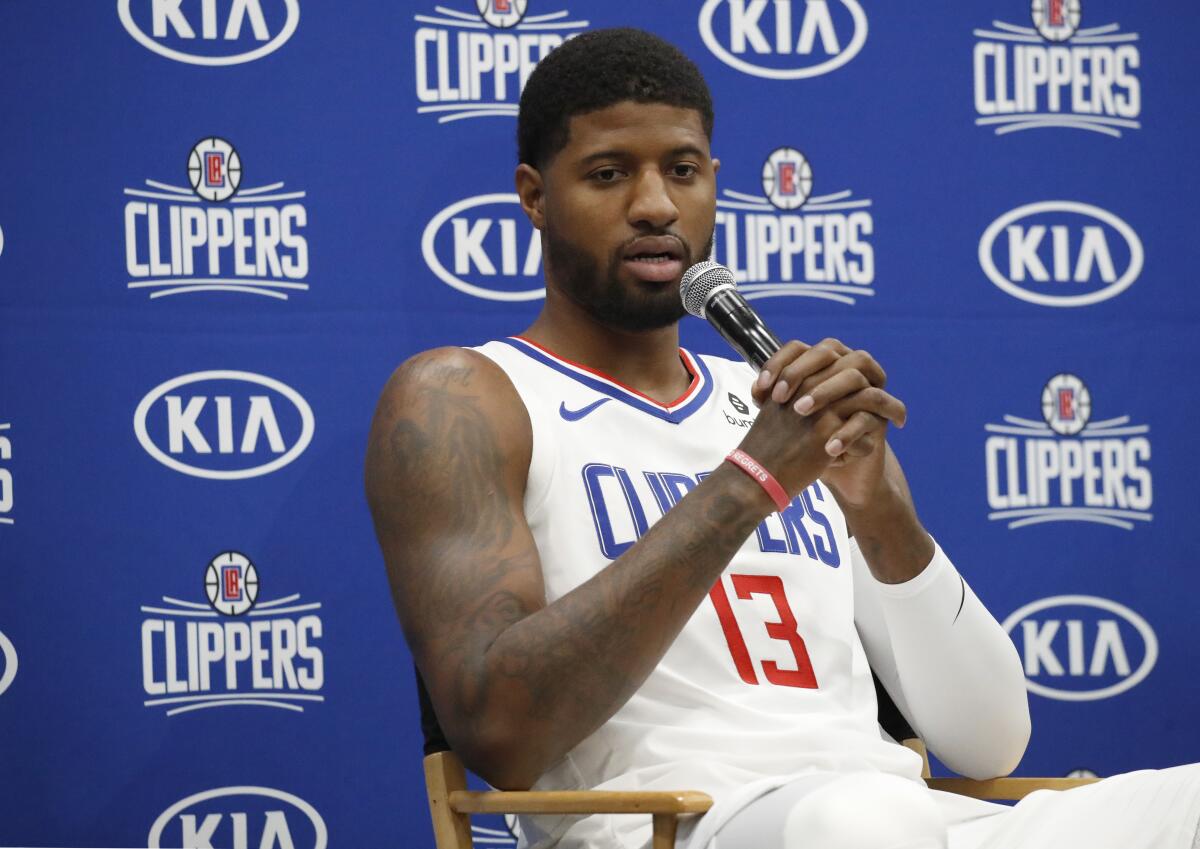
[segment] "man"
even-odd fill
[[[1143,781],[1138,826],[1127,835],[1103,813],[1137,794],[1106,783],[1062,796],[1062,805],[1033,798],[1015,810],[928,791],[919,780],[919,758],[879,733],[870,667],[933,751],[953,769],[975,778],[1005,774],[1019,762],[1030,732],[1024,678],[1012,643],[923,528],[885,433],[907,415],[873,357],[834,341],[786,344],[757,376],[743,364],[689,354],[678,347],[679,279],[686,268],[709,254],[714,226],[717,161],[710,152],[713,106],[699,71],[671,45],[634,29],[586,33],[558,48],[537,67],[521,96],[517,185],[521,205],[542,237],[547,293],[542,313],[522,335],[474,349],[441,348],[412,357],[392,377],[379,400],[367,457],[367,489],[400,620],[447,739],[469,768],[500,788],[701,789],[715,796],[715,807],[679,837],[689,847],[853,846],[1056,847],[1107,835],[1113,846],[1190,846],[1200,812],[1200,777],[1172,770]],[[527,818],[521,821],[522,841],[529,846],[640,847],[649,839],[645,818]],[[759,408],[751,423],[724,410],[748,395]],[[1169,795],[1177,800],[1172,817],[1153,808]]]

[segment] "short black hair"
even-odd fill
[[[567,144],[569,119],[573,116],[602,109],[624,101],[664,104],[697,110],[701,117],[704,131],[711,141],[713,118],[712,96],[697,66],[675,46],[653,34],[633,28],[617,28],[588,31],[563,43],[538,63],[527,82],[520,99],[517,132],[519,162],[540,167]]]

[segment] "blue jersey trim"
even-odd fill
[[[713,388],[713,379],[710,371],[702,359],[690,352],[685,352],[700,374],[703,383],[692,398],[680,407],[670,410],[652,403],[592,376],[579,372],[531,345],[512,337],[499,340],[544,365],[600,393],[659,419],[675,424],[683,422],[702,407],[711,395]]]

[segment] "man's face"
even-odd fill
[[[677,289],[684,270],[710,253],[715,219],[715,176],[719,163],[712,159],[699,114],[693,109],[629,101],[570,118],[568,144],[543,167],[545,264],[548,282],[602,323],[619,330],[640,331],[670,326],[685,314]]]

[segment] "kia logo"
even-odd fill
[[[543,298],[545,293],[541,278],[541,239],[521,209],[516,193],[483,195],[464,199],[445,207],[429,221],[422,235],[421,246],[424,259],[431,272],[447,285],[478,298],[500,301],[527,301]]]
[[[1073,201],[1055,200],[1023,205],[1000,216],[985,231],[980,239],[978,256],[981,267],[992,283],[1011,296],[1035,304],[1054,307],[1080,307],[1111,299],[1131,286],[1139,276],[1144,262],[1143,245],[1133,228],[1114,214],[1098,207]],[[1118,266],[1124,258],[1124,269]]]
[[[248,849],[248,845],[259,846],[284,846],[326,849],[328,836],[325,822],[313,806],[296,795],[271,788],[258,786],[230,786],[200,792],[187,797],[170,806],[154,821],[148,836],[148,848],[157,849],[163,845],[165,831],[178,818],[178,832],[164,839],[168,846],[232,846],[236,849]],[[203,804],[215,799],[227,800],[221,808],[214,811],[214,806]],[[311,845],[304,839],[297,841],[297,833],[303,838],[308,837],[310,831],[312,835]]]
[[[135,40],[152,51],[173,60],[190,64],[213,66],[231,65],[254,61],[279,49],[295,33],[300,15],[298,0],[276,0],[268,5],[269,17],[264,11],[261,0],[223,0],[183,4],[178,0],[118,0],[118,14],[123,26]],[[167,46],[165,39],[176,40],[204,52],[188,52]],[[133,5],[137,7],[144,24],[149,24],[151,31],[142,28],[134,18]],[[283,21],[272,35],[271,24],[277,24],[282,16]]]
[[[12,642],[0,631],[0,657],[4,658],[0,669],[0,694],[4,693],[10,686],[16,675],[18,666],[18,658]]]
[[[134,430],[141,445],[154,459],[173,470],[196,477],[227,480],[254,477],[271,473],[291,463],[308,447],[314,433],[314,416],[308,403],[296,390],[277,380],[250,372],[216,370],[186,374],[167,381],[152,389],[139,403],[134,414]]]
[[[701,8],[698,24],[703,42],[719,60],[744,73],[768,79],[790,80],[814,77],[828,73],[846,64],[860,52],[866,41],[868,30],[867,17],[857,0],[838,0],[851,19],[845,21],[845,13],[836,17],[831,11],[837,7],[834,1],[776,0],[772,3],[747,3],[740,0],[707,0]],[[723,37],[718,36],[714,23],[720,23]],[[749,61],[748,56],[756,57],[757,62]],[[846,37],[850,24],[854,30]]]
[[[1034,601],[1013,612],[1001,625],[1020,644],[1028,691],[1048,698],[1066,701],[1089,701],[1110,698],[1133,688],[1149,675],[1157,660],[1158,642],[1154,631],[1146,620],[1128,607],[1108,599],[1085,595],[1062,595]]]

